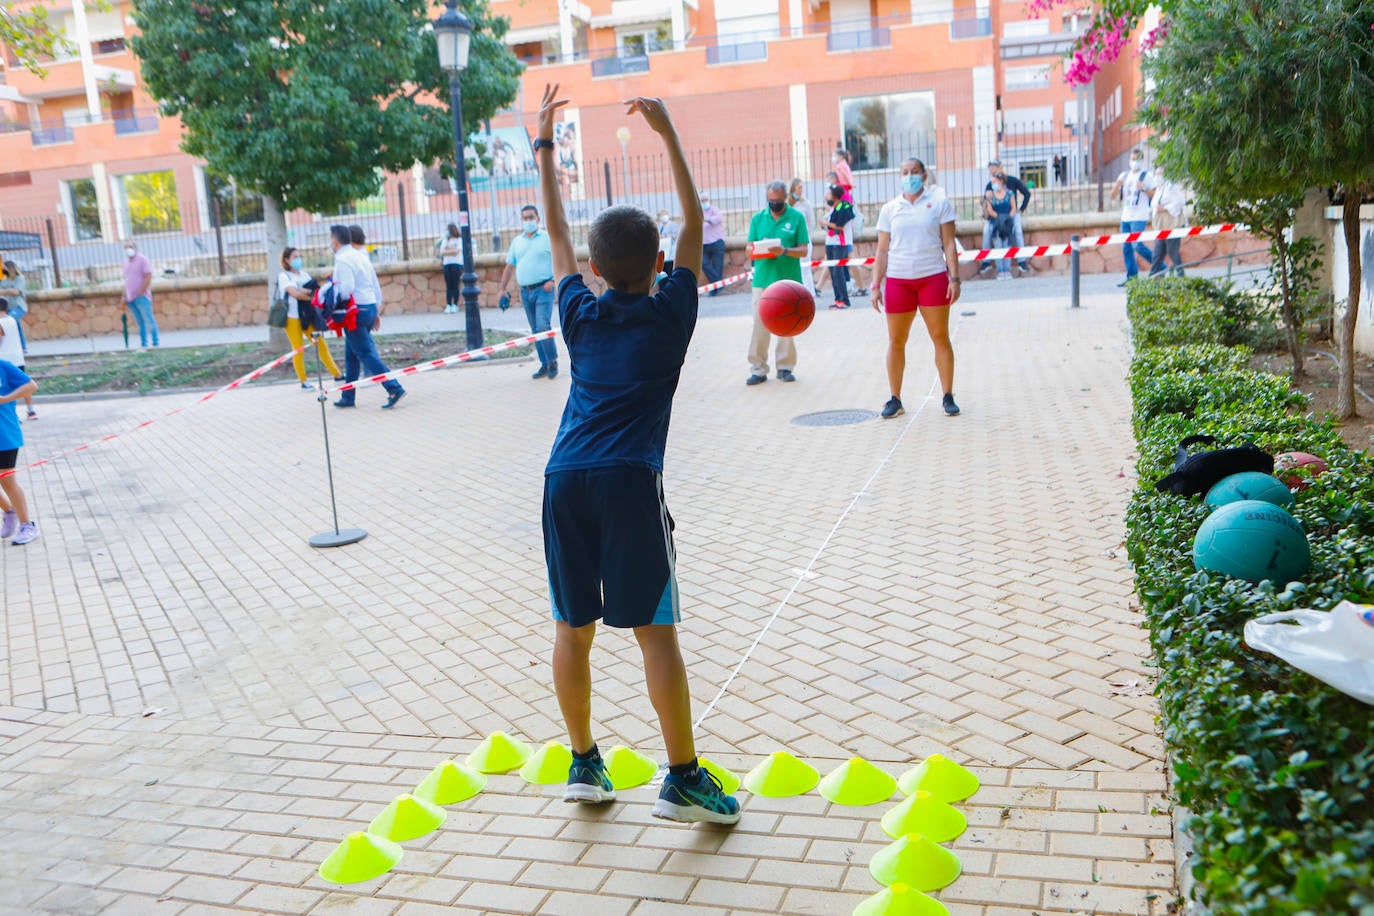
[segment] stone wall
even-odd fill
[[[161,330],[232,327],[265,324],[270,289],[260,274],[225,277],[155,280],[152,289],[155,313]],[[120,284],[34,292],[29,295],[30,313],[24,318],[26,334],[34,340],[82,337],[120,332],[124,311]],[[377,267],[389,313],[435,312],[443,309],[445,284],[441,269],[432,259],[381,265]],[[1096,235],[1117,232],[1118,224],[1094,215],[1031,217],[1026,220],[1026,245],[1064,244],[1071,234]],[[1237,233],[1184,240],[1183,259],[1192,261],[1265,246],[1247,235]],[[497,286],[505,263],[501,256],[481,255],[475,259],[482,307],[495,308],[497,303]],[[1121,247],[1083,249],[1080,266],[1084,273],[1123,273]],[[727,240],[726,278],[749,269],[742,238]],[[963,247],[976,250],[981,245],[981,221],[966,221],[957,225]],[[1070,261],[1068,255],[1034,260],[1038,273],[1068,274]],[[870,257],[876,246],[876,234],[869,228],[853,256]],[[1267,254],[1238,259],[1237,263],[1265,263]],[[971,277],[977,268],[969,262],[961,266],[964,277]],[[823,258],[823,246],[815,245],[815,258]],[[870,273],[860,268],[859,279],[866,282]],[[130,329],[136,334],[136,325],[130,317]],[[595,290],[601,284],[589,276]],[[586,251],[578,252],[585,266]]]

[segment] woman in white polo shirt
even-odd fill
[[[950,306],[959,299],[961,287],[955,243],[955,211],[947,197],[926,186],[926,170],[920,159],[906,159],[901,166],[902,194],[884,205],[877,220],[878,244],[872,290],[873,309],[886,313],[889,341],[886,362],[892,398],[882,408],[881,417],[890,419],[905,412],[900,398],[905,366],[905,348],[916,313],[920,313],[934,348],[936,366],[943,390],[943,410],[952,417],[960,412],[952,394],[954,356],[948,328]]]

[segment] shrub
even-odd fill
[[[1297,414],[1307,401],[1281,378],[1248,369],[1248,351],[1217,346],[1218,335],[1193,336],[1226,309],[1187,280],[1135,284],[1128,306],[1138,347],[1130,373],[1140,484],[1129,505],[1127,546],[1160,677],[1158,691],[1174,771],[1176,799],[1192,812],[1194,894],[1216,913],[1374,913],[1374,716],[1369,708],[1269,655],[1246,648],[1241,637],[1245,621],[1263,613],[1302,606],[1328,609],[1342,599],[1374,602],[1374,464],[1366,453],[1349,450],[1332,424]],[[1298,495],[1293,512],[1308,532],[1314,563],[1302,582],[1255,585],[1193,568],[1191,539],[1211,509],[1198,500],[1157,493],[1153,484],[1171,470],[1178,440],[1195,433],[1214,434],[1225,446],[1251,441],[1272,453],[1297,449],[1321,454],[1331,467]],[[1193,345],[1162,346],[1166,340]]]

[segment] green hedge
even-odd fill
[[[1343,598],[1374,604],[1374,464],[1366,452],[1349,450],[1332,424],[1302,414],[1307,398],[1278,377],[1249,369],[1249,350],[1223,346],[1226,292],[1195,281],[1155,280],[1133,283],[1127,304],[1136,351],[1130,374],[1140,484],[1129,506],[1127,545],[1160,676],[1158,689],[1178,802],[1192,812],[1194,895],[1215,913],[1374,914],[1374,710],[1241,641],[1244,622],[1261,614],[1297,607],[1329,608]],[[1206,432],[1228,445],[1251,441],[1270,452],[1305,451],[1324,456],[1331,468],[1298,495],[1294,513],[1308,532],[1314,562],[1303,582],[1255,585],[1193,568],[1192,539],[1209,510],[1201,501],[1155,492],[1154,483],[1170,471],[1179,439]]]

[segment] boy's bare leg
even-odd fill
[[[591,679],[590,656],[596,625],[592,623],[576,628],[563,621],[557,621],[553,663],[555,692],[568,732],[573,751],[586,754],[594,745],[591,724]]]
[[[690,764],[696,758],[691,721],[691,703],[686,671],[673,625],[648,625],[635,628],[634,632],[642,651],[647,683],[651,702],[659,718],[669,765]]]
[[[28,508],[24,494],[15,476],[11,475],[0,479],[0,487],[6,498],[0,504],[8,503],[10,505],[3,505],[6,511],[13,510],[21,523],[31,522],[28,512]]]

